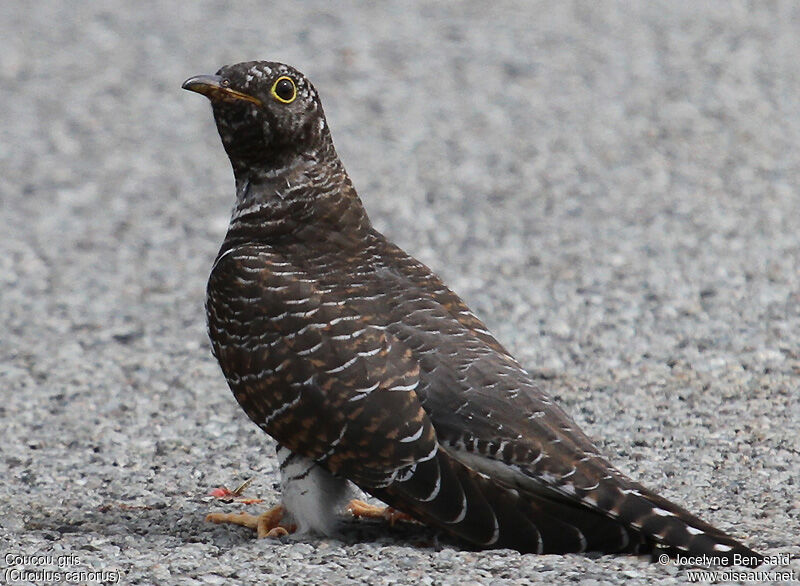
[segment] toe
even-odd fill
[[[278,526],[271,529],[264,535],[259,535],[259,537],[273,538],[277,538],[285,536],[289,534],[289,531],[285,528],[281,526]]]

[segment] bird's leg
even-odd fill
[[[206,521],[218,524],[231,524],[243,526],[257,531],[258,538],[265,538],[263,537],[275,538],[283,536],[296,531],[296,525],[292,524],[280,524],[285,512],[283,505],[277,505],[258,516],[242,512],[240,513],[211,513],[206,516]]]
[[[415,521],[412,517],[407,514],[388,506],[384,507],[372,505],[358,499],[354,499],[347,505],[347,511],[357,518],[376,518],[386,520],[392,526],[398,521]]]

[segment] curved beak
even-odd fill
[[[259,99],[249,95],[235,90],[223,85],[223,77],[216,75],[198,75],[188,79],[182,84],[182,88],[191,91],[204,95],[213,101],[218,100],[229,101],[242,100],[251,102],[261,107],[262,103]]]

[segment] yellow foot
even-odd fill
[[[275,538],[287,535],[296,531],[296,526],[292,524],[281,524],[280,522],[283,517],[285,511],[283,505],[278,505],[257,516],[246,513],[211,513],[206,516],[206,521],[218,524],[231,524],[243,526],[257,531],[258,538],[265,538],[263,537]]]
[[[348,504],[347,509],[354,517],[375,518],[387,520],[392,527],[398,521],[407,521],[414,522],[413,518],[407,514],[390,507],[383,507],[371,505],[361,500],[354,499]]]

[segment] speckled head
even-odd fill
[[[183,83],[182,88],[202,94],[210,99],[219,133],[235,171],[245,167],[278,168],[286,166],[292,158],[308,153],[318,153],[330,139],[324,114],[317,92],[303,74],[288,65],[264,61],[251,61],[222,67],[215,75],[194,76]]]

